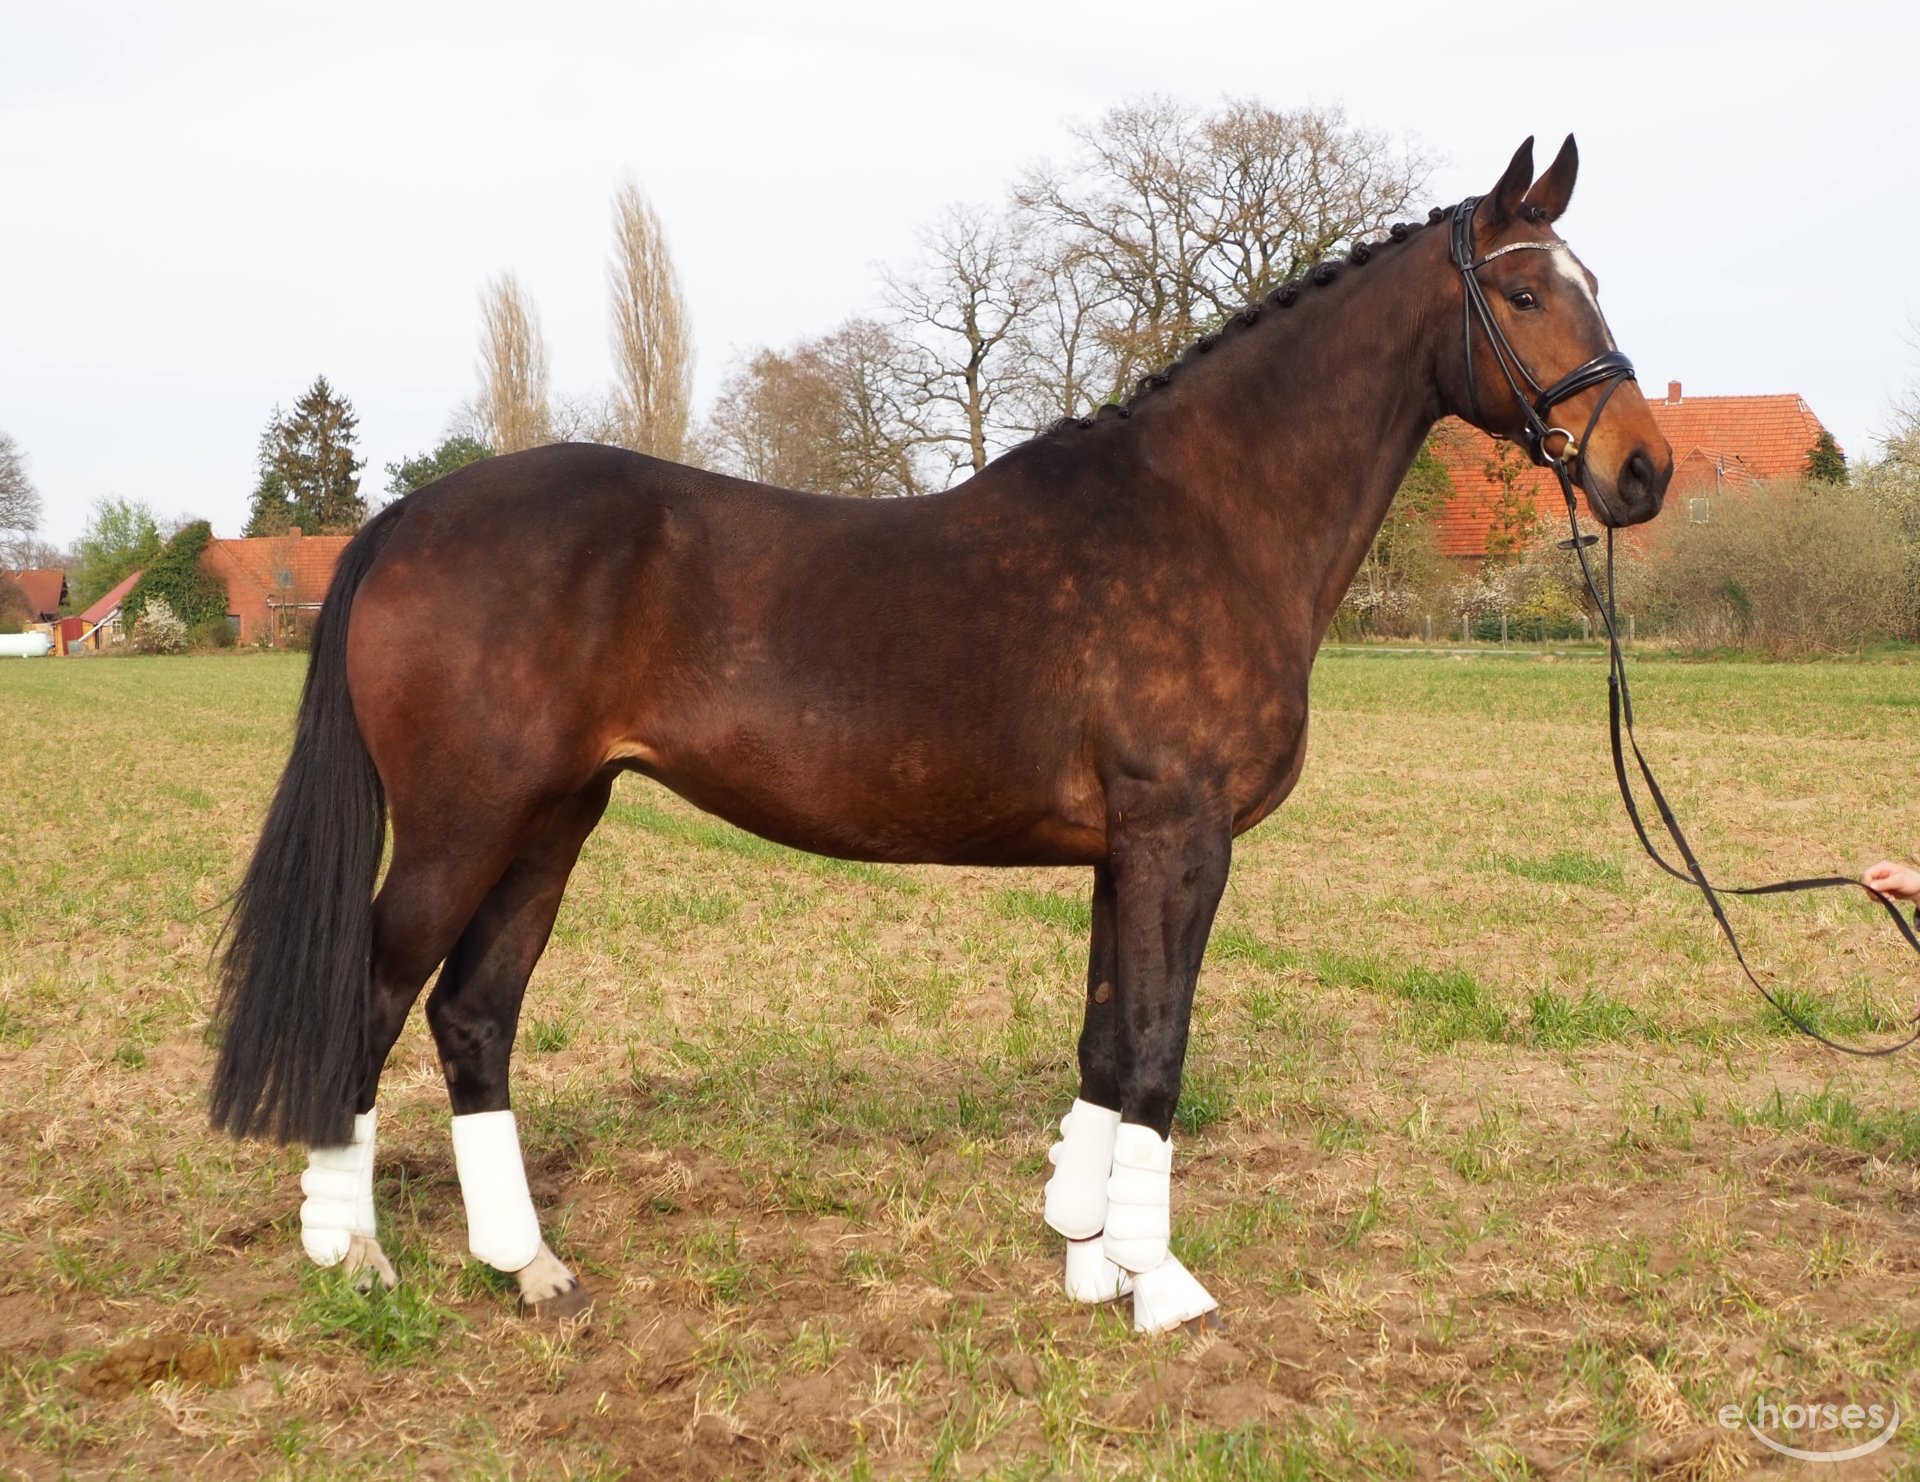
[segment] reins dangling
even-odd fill
[[[1746,978],[1766,1001],[1802,1033],[1836,1051],[1864,1058],[1886,1057],[1920,1041],[1920,1011],[1906,1037],[1883,1047],[1862,1048],[1837,1041],[1818,1031],[1772,993],[1754,973],[1720,899],[1721,895],[1760,896],[1840,888],[1863,889],[1887,914],[1910,948],[1920,956],[1920,937],[1891,900],[1850,877],[1835,875],[1784,880],[1756,886],[1716,886],[1709,880],[1658,783],[1634,733],[1632,705],[1616,621],[1614,530],[1607,531],[1606,595],[1603,600],[1586,554],[1599,537],[1581,532],[1570,462],[1582,455],[1608,401],[1623,381],[1635,379],[1631,360],[1618,350],[1598,355],[1542,390],[1528,371],[1495,320],[1477,278],[1477,269],[1498,255],[1525,248],[1552,249],[1555,243],[1515,243],[1476,261],[1472,254],[1471,216],[1479,198],[1470,196],[1453,209],[1452,260],[1462,277],[1464,338],[1469,394],[1476,420],[1481,419],[1472,366],[1473,325],[1476,318],[1523,414],[1525,443],[1534,462],[1555,472],[1566,504],[1572,535],[1559,545],[1576,556],[1587,592],[1603,619],[1608,641],[1610,746],[1616,781],[1627,816],[1645,854],[1665,873],[1698,889]],[[1665,830],[1686,868],[1675,867],[1656,847],[1634,798],[1625,760],[1629,749]],[[1605,387],[1579,439],[1546,420],[1558,403],[1604,382]],[[1564,440],[1558,455],[1547,451],[1546,440],[1556,433]]]

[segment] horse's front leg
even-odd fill
[[[1131,1277],[1136,1331],[1160,1332],[1206,1317],[1218,1304],[1170,1252],[1171,1127],[1177,1108],[1195,986],[1231,857],[1231,828],[1225,816],[1195,798],[1142,791],[1114,799],[1110,859],[1115,909],[1114,1029],[1120,1120],[1113,1137],[1102,1244],[1103,1257]]]
[[[1048,1153],[1053,1170],[1045,1189],[1045,1220],[1067,1239],[1065,1289],[1071,1300],[1093,1303],[1112,1301],[1133,1291],[1131,1276],[1105,1257],[1103,1240],[1115,1140],[1121,1121],[1122,1085],[1118,1006],[1115,998],[1118,969],[1115,886],[1112,870],[1105,864],[1095,867],[1084,1026],[1079,1043],[1080,1091],[1060,1127],[1060,1139]]]

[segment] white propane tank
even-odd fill
[[[15,634],[0,634],[0,658],[9,657],[27,658],[44,656],[50,653],[53,645],[49,635],[41,632]]]

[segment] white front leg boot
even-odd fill
[[[1105,1257],[1132,1277],[1135,1331],[1145,1333],[1164,1332],[1215,1312],[1218,1303],[1169,1251],[1171,1143],[1143,1125],[1123,1124],[1116,1131],[1103,1244]]]
[[[373,1175],[378,1109],[354,1117],[352,1140],[344,1146],[308,1149],[308,1165],[302,1174],[301,1239],[308,1257],[323,1268],[342,1264],[349,1277],[367,1273],[368,1282],[376,1278],[389,1288],[396,1286],[397,1276],[378,1244],[373,1196]]]
[[[515,1118],[511,1110],[453,1116],[452,1131],[456,1168],[467,1217],[469,1249],[475,1257],[501,1271],[517,1276],[523,1303],[540,1315],[570,1315],[590,1305],[581,1284],[543,1242],[527,1183]]]
[[[1045,1188],[1045,1218],[1048,1225],[1067,1238],[1065,1289],[1071,1301],[1107,1303],[1131,1291],[1129,1276],[1106,1257],[1100,1236],[1107,1217],[1107,1188],[1112,1166],[1114,1139],[1120,1125],[1120,1112],[1076,1099],[1060,1126],[1061,1137],[1047,1154],[1054,1170]]]

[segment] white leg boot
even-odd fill
[[[474,1256],[501,1271],[517,1276],[523,1303],[539,1315],[570,1315],[590,1305],[581,1284],[543,1242],[527,1183],[514,1114],[509,1110],[453,1116],[452,1127],[455,1161],[467,1217],[469,1248]]]
[[[1132,1276],[1135,1331],[1155,1334],[1182,1326],[1216,1310],[1218,1303],[1169,1251],[1171,1143],[1143,1125],[1123,1124],[1116,1131],[1103,1244],[1105,1257]]]
[[[378,1109],[355,1117],[351,1142],[343,1146],[308,1149],[308,1164],[300,1180],[305,1198],[301,1207],[302,1245],[311,1260],[324,1268],[342,1264],[344,1274],[357,1278],[366,1289],[376,1280],[389,1289],[397,1284],[396,1274],[378,1244],[373,1196],[373,1173]]]
[[[1126,1295],[1131,1289],[1129,1276],[1106,1257],[1100,1236],[1107,1217],[1107,1189],[1112,1167],[1114,1139],[1120,1125],[1120,1113],[1076,1099],[1060,1125],[1061,1137],[1047,1155],[1054,1168],[1045,1189],[1045,1218],[1048,1225],[1067,1238],[1065,1290],[1072,1301],[1102,1303]]]

